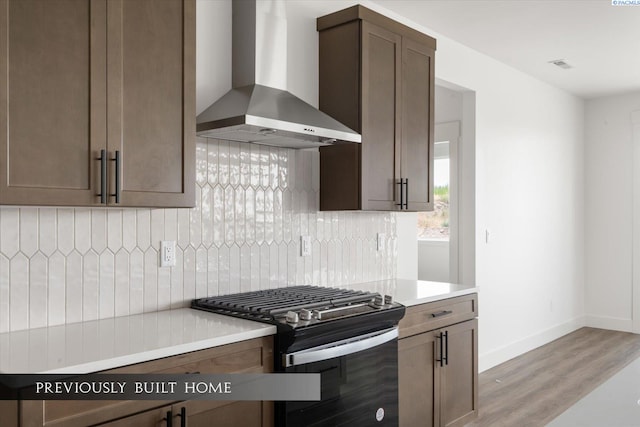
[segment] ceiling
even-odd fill
[[[380,5],[436,32],[571,93],[586,99],[640,90],[640,2],[636,0],[637,6],[612,6],[612,0],[372,0]],[[561,58],[575,68],[563,69],[548,62]]]

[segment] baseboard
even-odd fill
[[[633,332],[633,320],[631,319],[618,318],[603,316],[599,316],[587,315],[586,317],[585,326],[602,329],[614,330],[618,331],[627,332]]]
[[[580,316],[569,321],[555,326],[524,338],[483,354],[479,354],[479,371],[481,372],[550,342],[576,330],[584,326],[586,321],[585,316]]]

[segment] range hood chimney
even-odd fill
[[[362,137],[356,132],[286,91],[287,73],[287,26],[284,0],[232,0],[232,89],[197,117],[197,135],[215,138],[291,148],[309,148],[344,142],[359,143]]]

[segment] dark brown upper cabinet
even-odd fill
[[[0,57],[0,204],[27,205],[186,207],[195,205],[195,0],[59,0],[0,0]]]
[[[320,210],[342,210],[427,211],[433,209],[434,73],[435,39],[357,4],[347,9],[318,18],[319,44],[319,105],[321,110],[362,134],[362,144],[338,145],[320,148]]]

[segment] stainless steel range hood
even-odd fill
[[[362,142],[360,135],[351,129],[286,91],[287,45],[286,22],[284,0],[233,0],[232,45],[232,89],[197,116],[197,135],[229,140],[292,148],[308,148],[345,142],[354,143]]]

